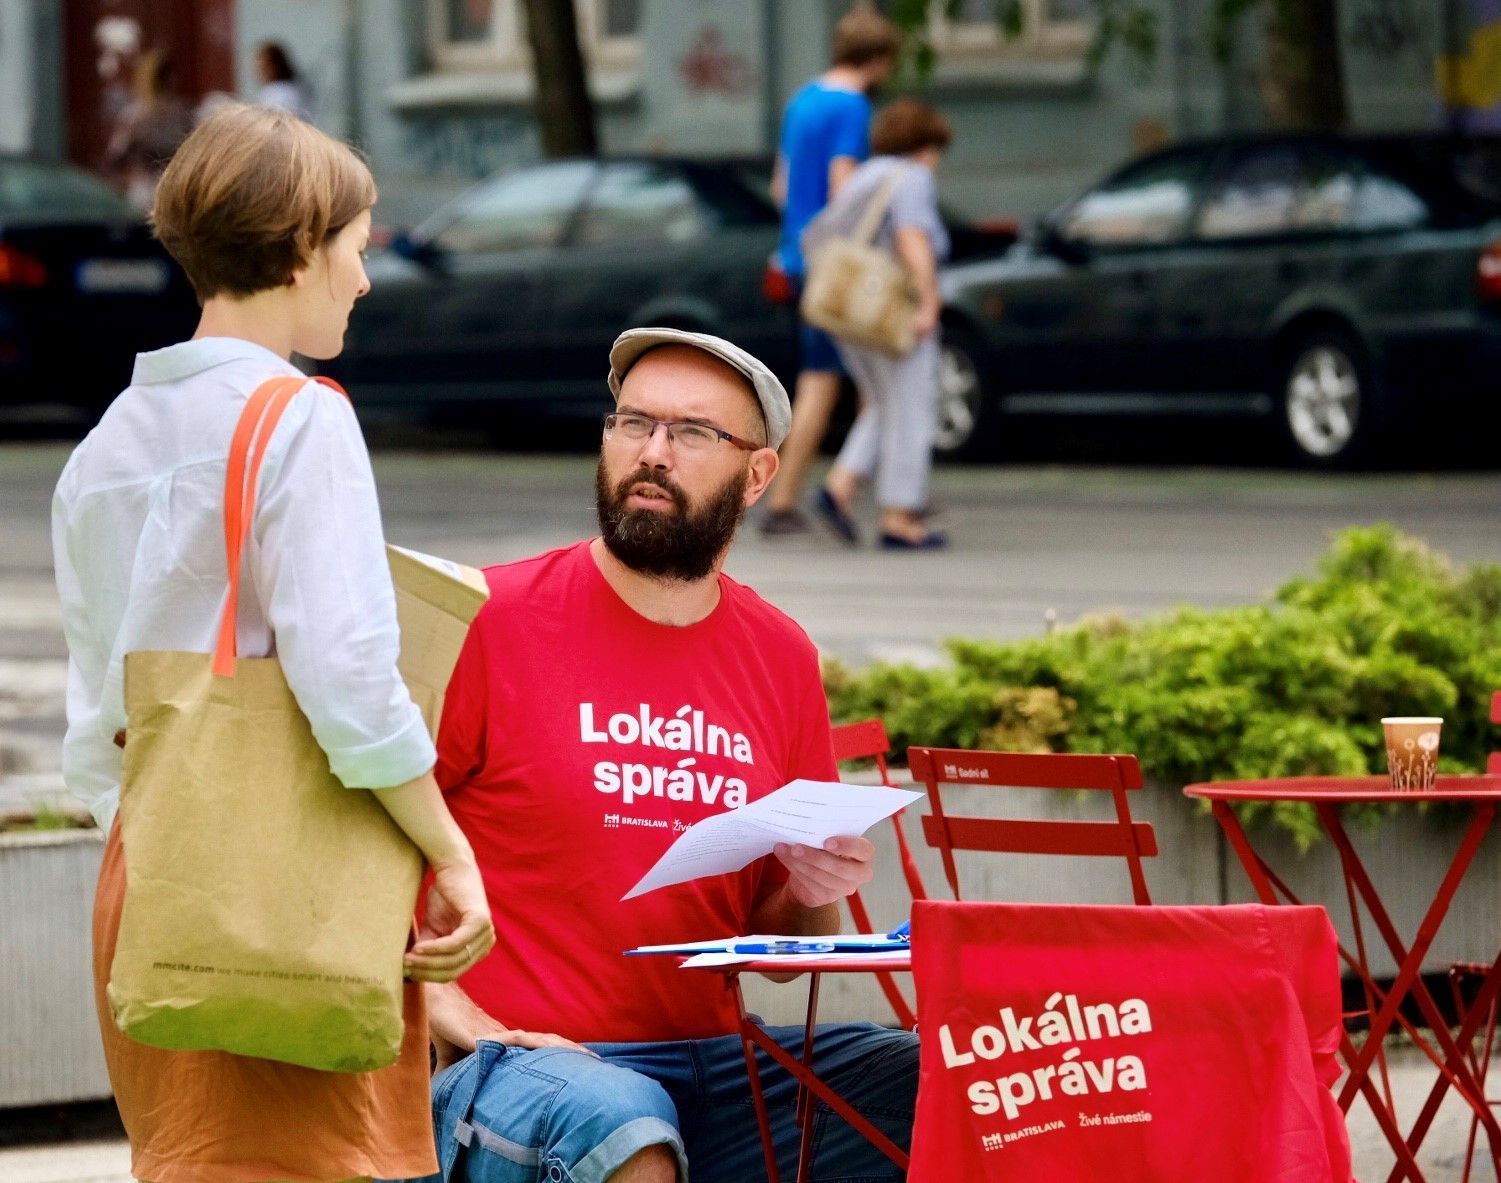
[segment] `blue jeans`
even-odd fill
[[[665,1145],[678,1157],[680,1178],[700,1183],[744,1183],[765,1177],[765,1164],[740,1041],[736,1035],[691,1041],[594,1044],[599,1060],[567,1049],[520,1050],[488,1042],[434,1079],[433,1102],[439,1158],[443,1183],[601,1183],[636,1153],[652,1145]],[[861,1023],[820,1026],[815,1046],[815,1071],[878,1128],[904,1149],[909,1146],[917,1085],[917,1036]],[[896,1183],[904,1172],[820,1102],[814,1116],[813,1175],[820,1183]],[[793,1178],[800,1135],[794,1120],[796,1085],[789,1075],[758,1052],[782,1175]],[[801,1057],[802,1027],[775,1027],[767,1032],[794,1056]]]

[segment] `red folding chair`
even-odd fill
[[[890,776],[887,760],[890,744],[883,722],[878,718],[832,727],[836,760],[842,762],[859,759],[875,759],[882,786],[896,788]],[[920,874],[902,826],[902,810],[891,817],[903,873],[913,901],[928,898]],[[875,976],[902,1027],[911,1030],[916,1022],[915,1010],[903,993],[892,974],[882,972]],[[856,891],[848,899],[850,913],[858,931],[875,932],[864,902]]]
[[[1323,909],[1315,907],[1178,907],[1030,905],[927,901],[913,907],[913,970],[920,1002],[920,1080],[908,1178],[913,1183],[1043,1181],[1054,1183],[1204,1183],[1352,1183],[1348,1137],[1331,1088],[1340,1077],[1340,987],[1336,936]]]
[[[1135,904],[1151,904],[1141,859],[1158,854],[1154,830],[1149,823],[1132,821],[1127,793],[1143,787],[1138,761],[1133,755],[1038,754],[914,747],[907,754],[913,780],[925,783],[933,812],[921,819],[927,843],[939,850],[954,899],[962,899],[954,852],[962,850],[1020,854],[1119,857],[1127,862]],[[1002,819],[950,815],[945,809],[940,788],[945,785],[1102,792],[1112,796],[1116,816],[1114,821]]]
[[[1488,1003],[1470,996],[1483,989],[1488,978],[1494,971],[1492,966],[1463,962],[1450,965],[1449,978],[1456,1014],[1462,1021],[1461,1035],[1470,1027],[1478,1028],[1476,1035],[1462,1044],[1472,1072],[1484,1091],[1489,1066],[1496,1047],[1496,1037],[1501,1001],[1493,993]],[[1470,1183],[1480,1121],[1477,1115],[1472,1117],[1467,1142],[1462,1183]],[[1501,724],[1501,692],[1495,692],[1492,700],[1490,718],[1493,723]],[[1493,752],[1488,757],[1487,772],[1494,775],[1501,774],[1501,752]],[[1501,1100],[1484,1097],[1485,1103],[1493,1107],[1501,1107]]]

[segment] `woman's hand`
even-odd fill
[[[433,866],[434,875],[417,941],[407,953],[404,962],[405,975],[413,980],[442,983],[454,980],[484,957],[495,945],[495,935],[484,887],[476,865],[472,860],[459,860]]]
[[[912,317],[912,326],[915,338],[919,343],[935,332],[939,325],[941,310],[937,303],[922,302]]]

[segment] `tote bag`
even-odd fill
[[[912,351],[916,341],[912,323],[917,307],[917,295],[905,266],[891,253],[875,245],[875,239],[903,170],[898,166],[871,197],[852,235],[826,237],[829,209],[818,215],[804,232],[803,243],[809,260],[807,278],[799,309],[804,320],[842,340],[900,357]]]
[[[1316,907],[1108,907],[917,902],[912,918],[913,969],[919,1002],[920,1084],[909,1179],[914,1183],[1046,1180],[1050,1183],[1203,1183],[1351,1183],[1350,1153],[1342,1115],[1329,1088],[1341,1073],[1336,1057],[1342,1031],[1336,940],[1326,914]]]
[[[236,429],[226,475],[225,523],[229,589],[215,654],[144,651],[125,656],[125,693],[128,718],[119,817],[127,872],[123,911],[107,994],[115,1023],[124,1034],[142,1043],[173,1050],[217,1050],[326,1070],[364,1072],[395,1062],[402,1042],[403,959],[424,860],[370,792],[346,788],[336,779],[275,658],[237,658],[235,624],[244,543],[254,520],[256,478],[277,422],[306,379],[278,377],[254,391]]]

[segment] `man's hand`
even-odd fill
[[[873,873],[871,864],[875,851],[873,844],[862,837],[836,837],[828,840],[821,850],[812,846],[779,844],[774,849],[775,856],[789,869],[788,893],[799,905],[812,909],[839,903],[871,880]]]
[[[434,875],[417,941],[407,953],[404,962],[404,974],[413,980],[429,982],[448,982],[455,979],[485,956],[495,944],[495,935],[482,881],[473,862],[455,862],[434,867]]]
[[[481,1039],[510,1046],[531,1049],[558,1047],[595,1055],[592,1051],[559,1035],[513,1029],[494,1019],[473,1002],[456,984],[429,984],[425,991],[429,1017],[430,1035],[437,1053],[436,1070],[440,1071],[472,1053]]]

